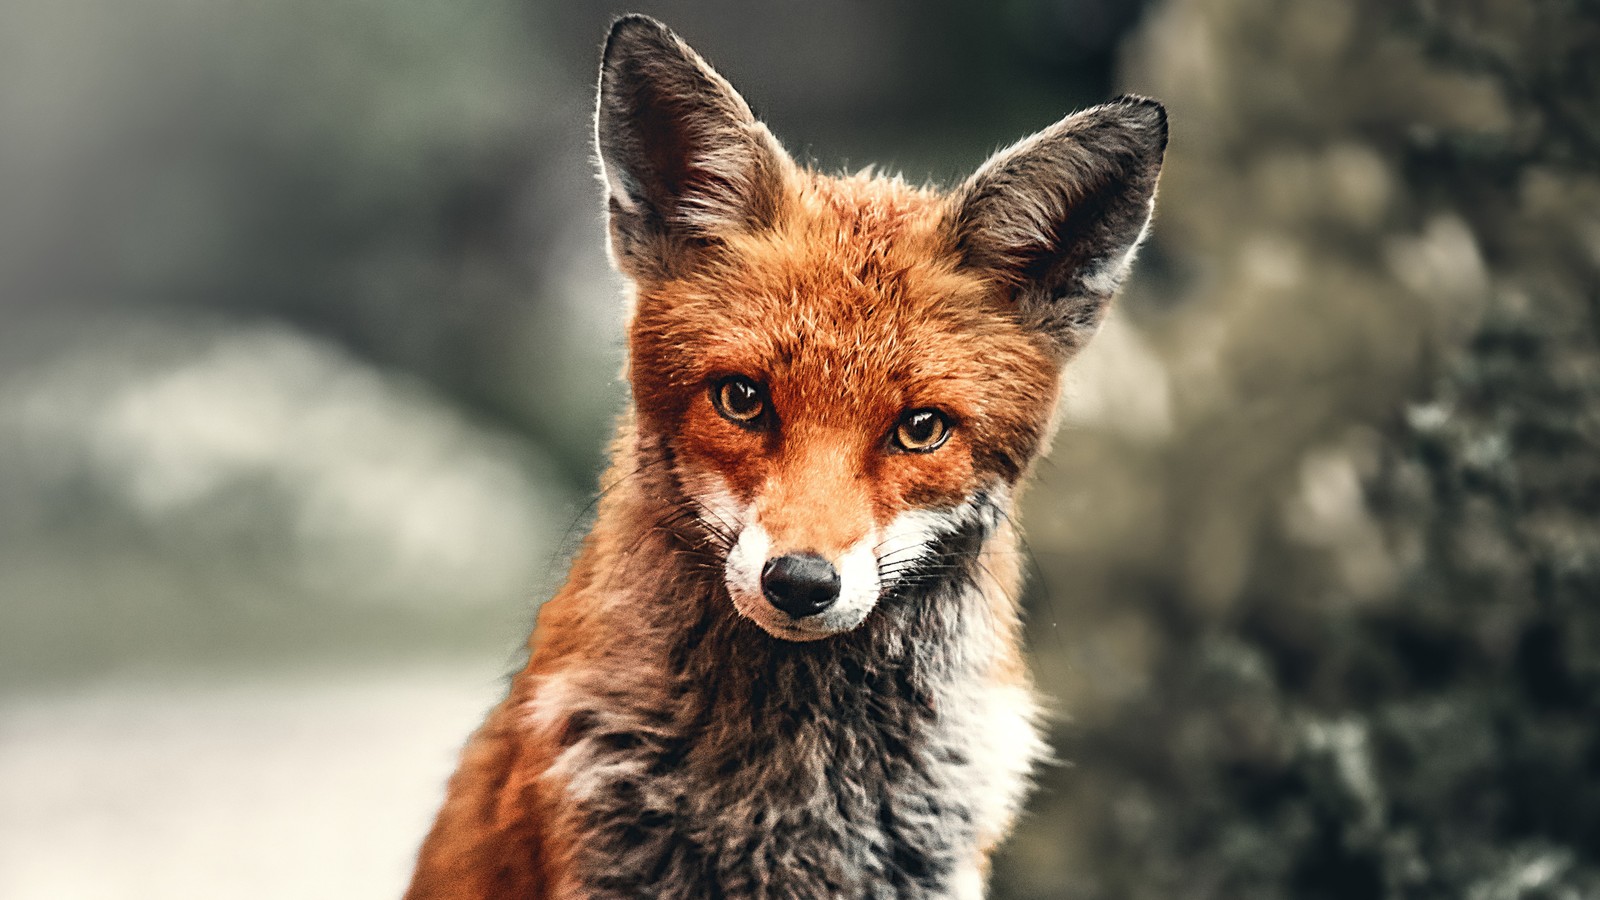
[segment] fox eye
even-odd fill
[[[711,393],[714,409],[727,420],[751,430],[757,427],[767,407],[761,388],[752,380],[744,376],[735,375],[720,380],[713,384]]]
[[[942,412],[932,409],[912,409],[902,414],[891,439],[894,448],[904,452],[927,453],[936,450],[946,442],[952,429],[948,417]]]

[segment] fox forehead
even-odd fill
[[[1054,400],[1058,364],[1047,342],[1018,322],[995,284],[963,268],[947,224],[948,202],[944,195],[890,178],[835,178],[805,171],[794,177],[772,228],[732,235],[708,251],[708,258],[682,278],[641,286],[632,331],[636,386],[649,394],[696,389],[719,374],[744,374],[766,381],[776,403],[798,413],[804,406],[823,419],[879,418],[916,405],[938,406],[963,419],[1037,420]]]

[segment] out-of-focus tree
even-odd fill
[[[1174,135],[1154,237],[1116,317],[1073,368],[1067,423],[1024,516],[1037,561],[1030,634],[1042,689],[1062,710],[1053,735],[1061,757],[996,871],[996,898],[1559,898],[1600,896],[1600,64],[1596,0],[894,0],[749,5],[731,0],[644,0],[740,85],[791,148],[829,170],[872,162],[950,181],[1000,145],[1124,88],[1166,100]],[[606,270],[589,138],[595,56],[614,4],[569,2],[187,4],[168,0],[14,0],[0,13],[0,690],[202,663],[218,671],[463,654],[503,657],[520,639],[572,519],[568,491],[587,491],[620,395],[619,286]]]
[[[1120,314],[1146,338],[1140,369],[1084,358],[1089,394],[1032,503],[1033,542],[1050,594],[1033,621],[1046,681],[1073,719],[1056,733],[1070,767],[1055,770],[1004,875],[1004,896],[1107,898],[1580,898],[1600,894],[1600,139],[1600,6],[1563,0],[1317,4],[1276,0],[1172,0],[1154,14],[1126,59],[1127,82],[1170,103],[1174,133],[1153,253]],[[1130,374],[1171,399],[1143,419],[1104,401],[1107,380]]]

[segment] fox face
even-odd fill
[[[1131,98],[1079,113],[998,154],[952,192],[913,187],[897,178],[824,176],[795,164],[730,85],[669,31],[647,18],[619,21],[604,52],[597,126],[613,260],[633,282],[628,371],[639,435],[657,446],[686,511],[718,559],[728,598],[735,610],[778,639],[821,639],[860,626],[884,596],[950,568],[955,537],[997,527],[1011,492],[1048,441],[1062,367],[1094,332],[1147,227],[1166,137],[1165,115],[1155,102]]]
[[[1059,369],[1049,342],[1006,314],[1006,306],[987,282],[961,269],[946,236],[943,198],[897,185],[815,178],[796,181],[782,221],[758,234],[732,238],[704,251],[703,265],[675,279],[640,285],[631,337],[631,376],[642,430],[666,437],[678,483],[704,526],[726,548],[725,585],[736,609],[775,636],[792,639],[818,638],[857,626],[892,582],[913,580],[933,558],[937,541],[985,512],[978,498],[999,496],[1017,479],[1047,433]]]

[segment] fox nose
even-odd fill
[[[800,618],[816,614],[831,606],[838,598],[840,590],[840,579],[835,567],[820,555],[808,552],[786,554],[770,560],[765,564],[761,578],[762,589],[767,598],[774,606],[793,617]]]

